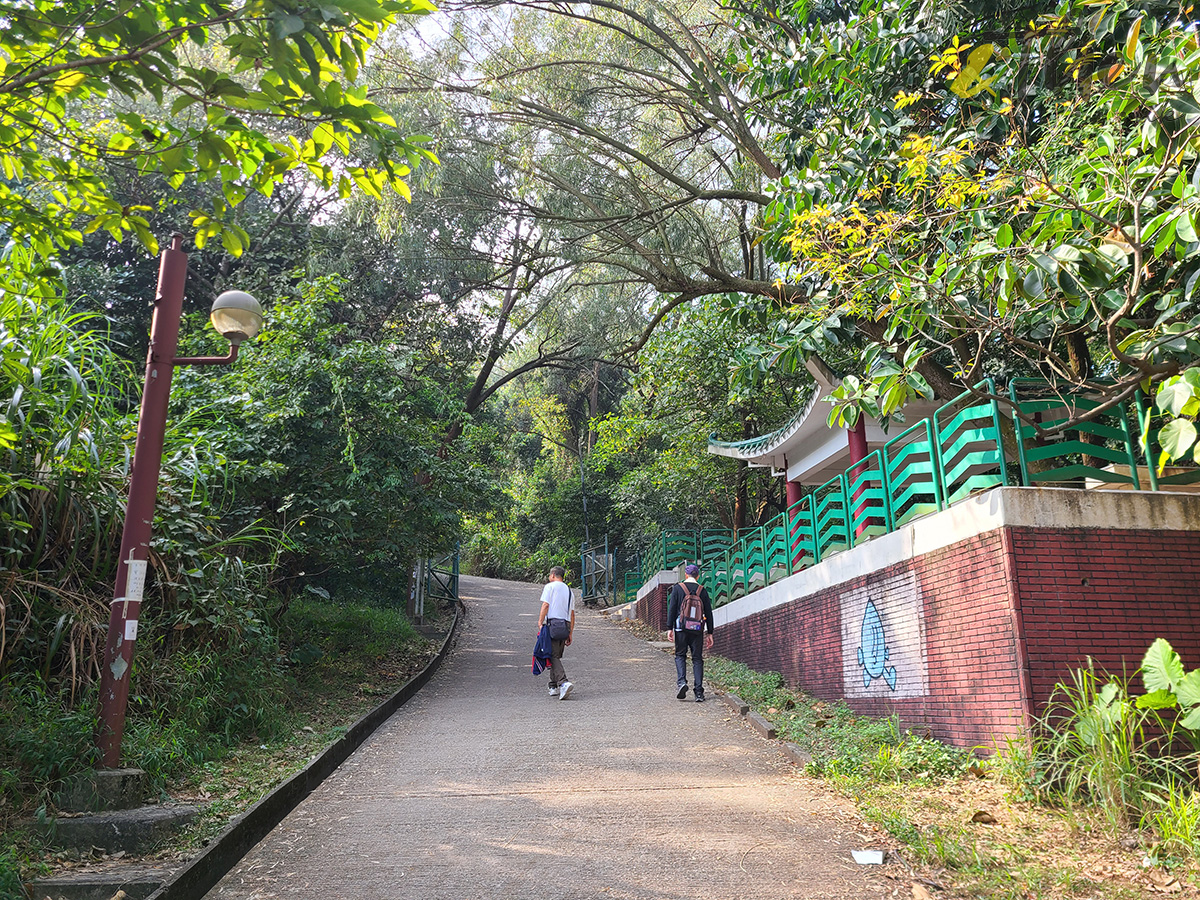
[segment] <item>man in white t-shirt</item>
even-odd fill
[[[560,565],[551,569],[548,582],[543,589],[538,624],[538,634],[545,623],[551,628],[551,673],[548,693],[560,700],[566,700],[574,685],[567,679],[562,659],[564,649],[571,644],[575,625],[575,614],[571,591],[564,581],[565,571]]]

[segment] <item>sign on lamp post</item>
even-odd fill
[[[224,357],[176,357],[187,270],[187,255],[182,251],[183,235],[174,233],[170,247],[162,252],[150,337],[143,394],[136,435],[129,492],[101,677],[101,703],[98,741],[102,769],[119,767],[132,664],[149,558],[149,549],[166,425],[172,374],[175,366],[230,364],[236,359],[240,343],[255,336],[262,326],[262,310],[255,298],[234,290],[220,295],[212,306],[212,325],[230,341],[230,353]]]

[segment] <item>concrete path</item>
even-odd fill
[[[852,862],[849,850],[870,845],[849,816],[785,763],[775,744],[758,737],[713,697],[705,705],[675,700],[673,660],[595,612],[580,610],[574,643],[563,659],[576,691],[564,702],[547,698],[546,677],[529,674],[540,587],[485,579],[463,578],[461,588],[468,614],[457,646],[438,674],[209,893],[209,898],[353,898],[359,900],[523,900],[537,898],[704,898],[714,900],[765,898],[854,898],[890,896],[896,884]]]

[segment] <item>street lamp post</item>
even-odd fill
[[[240,343],[256,336],[262,325],[262,309],[253,297],[240,291],[225,291],[213,304],[211,317],[214,327],[230,341],[230,353],[224,357],[176,357],[187,270],[187,256],[182,250],[183,235],[173,234],[170,248],[162,252],[151,330],[142,402],[136,436],[130,486],[101,677],[101,705],[98,741],[102,769],[119,767],[129,687],[130,675],[144,585],[164,440],[172,373],[175,366],[229,364],[236,359]]]

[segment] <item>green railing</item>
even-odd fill
[[[846,471],[845,476],[849,518],[848,527],[851,545],[855,546],[873,537],[886,533],[891,530],[887,479],[884,474],[882,451],[876,450],[867,455],[864,459]]]
[[[816,557],[818,561],[838,552],[850,548],[850,532],[847,518],[846,479],[842,473],[814,490],[814,525]]]
[[[735,542],[730,532],[670,532],[648,554],[642,571],[650,573],[691,561],[701,563],[701,579],[716,605],[724,604],[927,514],[938,511],[971,494],[1013,482],[1026,486],[1102,482],[1142,489],[1200,482],[1200,467],[1172,470],[1159,477],[1155,469],[1160,452],[1157,431],[1149,427],[1145,399],[1114,406],[1048,437],[1036,425],[1048,430],[1066,418],[1098,409],[1097,399],[1057,391],[1051,385],[1033,380],[1013,380],[1008,391],[1010,409],[1009,454],[1005,454],[1005,430],[994,382],[989,378],[939,408],[933,416],[910,427],[761,526],[743,529]],[[1142,450],[1136,436],[1144,430],[1148,438]],[[1139,463],[1149,469],[1148,477],[1139,477]],[[660,558],[668,564],[655,567]]]
[[[1051,428],[1068,418],[1094,411],[1101,404],[1084,396],[1060,393],[1047,383],[1017,378],[1010,385],[1009,393],[1013,406],[1018,455],[1023,484],[1080,484],[1089,479],[1118,484],[1130,484],[1135,490],[1140,488],[1135,442],[1130,429],[1128,404],[1119,404],[1048,438],[1039,435],[1031,419],[1043,428]]]
[[[942,482],[939,476],[939,464],[933,420],[926,419],[906,430],[885,444],[882,452],[889,514],[889,531],[899,527],[914,518],[944,508]]]
[[[717,564],[724,562],[729,551],[735,544],[733,531],[721,529],[665,530],[655,537],[641,557],[641,570],[637,572],[625,572],[623,588],[624,603],[636,599],[636,594],[650,574],[673,569],[690,562],[698,563],[709,571],[715,571]],[[716,597],[715,585],[710,588],[710,595]]]
[[[1194,484],[1200,481],[1200,468],[1166,467],[1162,474],[1158,474],[1158,464],[1163,451],[1159,439],[1159,429],[1151,427],[1153,420],[1146,417],[1153,414],[1148,408],[1145,398],[1139,390],[1136,396],[1135,408],[1137,415],[1136,423],[1139,433],[1145,433],[1146,439],[1145,459],[1151,490],[1160,490],[1162,486],[1172,486]]]
[[[932,418],[940,469],[943,501],[947,506],[972,493],[1008,484],[1008,476],[1005,455],[1002,450],[1001,422],[998,404],[991,400],[982,399],[970,392],[965,392],[935,412]],[[994,382],[989,378],[976,387],[994,396],[996,392]]]
[[[623,603],[631,602],[637,599],[637,592],[646,581],[641,572],[626,572],[624,575],[622,597],[623,595]]]

